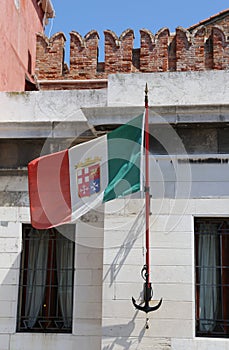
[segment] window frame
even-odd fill
[[[73,325],[74,279],[75,269],[75,243],[74,236],[68,235],[62,235],[58,230],[54,228],[46,230],[36,230],[29,224],[22,224],[22,248],[19,275],[18,296],[17,319],[17,324],[16,331],[20,333],[22,332],[43,333],[72,333]],[[34,237],[29,237],[29,233],[37,235],[38,240],[43,241],[38,235],[42,234],[47,244],[46,254],[47,263],[45,267],[40,269],[38,265],[34,268],[30,268],[33,262],[30,257],[30,267],[29,264],[29,249],[35,249],[36,245],[33,243]],[[39,302],[39,311],[36,317],[35,312],[31,317],[31,311],[26,313],[26,297],[28,301],[28,292],[29,288],[34,288],[34,293],[42,287],[43,291],[42,301]],[[28,282],[29,274],[34,273],[35,270],[38,276],[40,272],[45,274],[45,283],[39,285],[40,279],[35,285]],[[67,315],[63,315],[64,309],[64,305],[63,296],[69,300]],[[58,252],[66,257],[57,262],[56,255]],[[30,321],[33,316],[37,318],[33,326],[29,326]],[[71,228],[73,235],[75,234],[75,225],[64,225]],[[37,257],[32,259],[36,262]],[[65,277],[65,282],[58,282],[64,280]],[[64,252],[66,248],[68,253]],[[29,243],[32,246],[29,248]]]
[[[203,337],[229,338],[229,259],[226,253],[229,247],[229,217],[194,217],[194,231],[195,265],[195,315],[196,337]],[[217,305],[217,316],[208,319],[208,323],[210,321],[214,322],[213,329],[207,330],[207,327],[201,327],[201,322],[207,321],[205,318],[201,319],[200,316],[201,311],[200,302],[200,291],[201,287],[205,289],[207,285],[208,290],[216,291],[215,301]],[[207,243],[206,236],[216,237],[214,239],[214,248],[210,248],[215,250],[215,264],[209,262],[208,266],[205,265],[200,263],[201,259],[200,254],[200,242],[201,236]],[[213,275],[215,270],[215,283],[210,283],[208,279],[207,282],[201,283],[200,278],[201,270],[203,275],[208,273],[207,272],[211,271],[211,275]],[[204,225],[215,225],[216,232],[208,231],[206,227],[203,232],[201,232],[200,225]],[[204,312],[207,303],[203,297],[202,302],[202,313]],[[205,256],[205,263],[207,265],[206,260]],[[204,250],[202,252],[203,255]]]

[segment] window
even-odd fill
[[[14,3],[17,9],[18,11],[20,7],[20,0],[14,0]]]
[[[28,225],[23,225],[23,242],[21,260],[19,290],[18,318],[17,323],[17,331],[22,332],[71,332],[72,328],[73,285],[74,265],[74,226],[67,226],[72,239],[68,239],[55,229],[43,230],[37,230]]]
[[[223,219],[197,218],[195,221],[195,248],[196,270],[196,335],[206,337],[229,337],[229,219]]]

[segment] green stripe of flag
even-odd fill
[[[141,188],[141,183],[142,171],[141,166],[143,147],[143,129],[144,113],[134,119],[111,132],[107,135],[108,151],[108,185],[105,190],[103,200],[105,202],[120,197],[139,191]]]

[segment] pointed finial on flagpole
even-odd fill
[[[145,108],[149,107],[148,106],[148,86],[146,82],[145,89]]]

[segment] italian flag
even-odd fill
[[[35,159],[28,164],[28,173],[29,191],[31,223],[34,228],[41,229],[45,229],[57,226],[66,223],[72,223],[91,209],[105,202],[142,190],[142,171],[144,132],[144,113],[129,122],[119,127],[108,134],[65,150]]]

